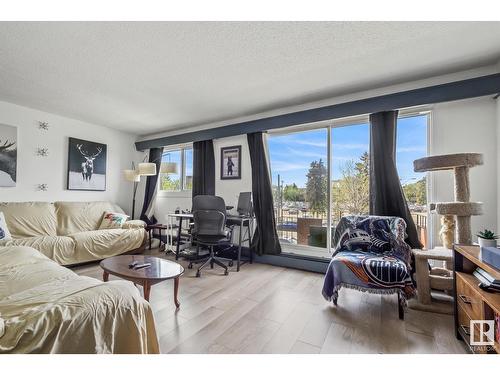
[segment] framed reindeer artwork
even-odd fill
[[[69,138],[68,157],[68,163],[67,186],[68,190],[81,190],[102,191],[106,190],[106,174],[107,146],[104,144],[73,138]]]
[[[8,125],[0,124],[0,187],[16,187],[17,158],[17,127]]]

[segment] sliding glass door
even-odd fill
[[[342,216],[351,215],[369,214],[369,127],[368,123],[358,123],[353,125],[334,127],[331,128],[331,161],[332,168],[331,181],[331,224],[334,229]]]
[[[369,151],[370,133],[367,118],[358,121],[335,121],[322,127],[286,133],[276,133],[269,136],[268,143],[271,168],[277,230],[284,252],[315,257],[330,257],[332,233],[341,217],[347,215],[369,214]],[[396,153],[397,165],[404,191],[422,241],[427,242],[426,175],[413,172],[413,160],[427,155],[427,134],[428,114],[413,115],[398,119],[398,133]]]
[[[328,128],[311,130],[269,137],[268,142],[271,165],[273,190],[278,235],[285,251],[315,256],[322,256],[328,254],[326,241],[327,237],[328,219]]]

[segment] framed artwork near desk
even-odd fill
[[[241,179],[241,145],[238,146],[226,147],[221,148],[221,169],[220,176],[221,180],[237,179]]]

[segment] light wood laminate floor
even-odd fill
[[[205,269],[200,279],[195,277],[196,269],[188,270],[186,262],[181,261],[187,270],[181,278],[179,296],[181,307],[177,312],[173,302],[173,282],[168,281],[155,285],[151,289],[150,300],[154,313],[161,351],[165,353],[396,353],[465,353],[464,345],[454,337],[452,316],[408,310],[404,322],[398,319],[397,296],[383,296],[344,289],[340,291],[339,306],[335,307],[323,299],[321,292],[323,276],[315,273],[260,264],[243,265],[240,272],[232,272],[224,277],[219,267]],[[73,268],[79,274],[102,279],[102,271],[97,263]],[[145,253],[173,260],[173,256],[152,250]],[[110,280],[117,279],[110,275]]]

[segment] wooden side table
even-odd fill
[[[143,286],[144,298],[149,302],[150,290],[151,286],[166,280],[174,279],[174,302],[177,308],[181,306],[178,300],[179,280],[180,276],[184,273],[184,268],[179,264],[175,262],[151,256],[135,255],[121,255],[105,259],[99,263],[103,271],[103,280],[106,282],[109,278],[109,273],[123,279],[128,280]],[[151,263],[150,267],[134,270],[128,266],[135,261],[142,263]]]

